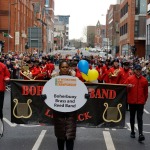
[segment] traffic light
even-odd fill
[[[29,49],[28,43],[25,44],[25,49]]]
[[[0,41],[1,49],[2,53],[4,50],[4,45],[5,41]]]
[[[132,47],[131,45],[131,50],[134,55],[135,55],[137,49],[136,48],[134,44]]]

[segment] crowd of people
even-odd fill
[[[38,56],[38,54],[20,54],[20,55],[13,53],[1,54],[0,57],[0,62],[4,63],[7,67],[9,70],[12,79],[26,79],[43,80],[47,80],[51,78],[56,66],[58,66],[61,60],[66,60],[70,62],[70,67],[73,72],[74,69],[74,75],[78,77],[83,81],[84,81],[77,66],[79,60],[83,59],[88,61],[90,70],[91,69],[96,69],[99,73],[98,82],[101,83],[107,83],[122,84],[124,79],[126,79],[127,73],[127,69],[129,72],[129,74],[132,74],[134,67],[136,64],[140,64],[142,68],[142,75],[147,78],[148,82],[150,82],[150,64],[149,60],[145,60],[144,58],[137,58],[139,57],[129,58],[121,57],[113,59],[114,58],[106,59],[102,58],[101,56],[97,55],[84,56],[82,52],[81,53],[77,53],[73,56],[71,56],[68,51],[68,54],[64,55],[60,54],[61,53],[49,54],[42,54]],[[126,73],[126,76],[122,75]],[[117,75],[117,78],[114,77]]]
[[[0,61],[1,61],[0,65],[2,69],[0,71],[0,76],[2,74],[3,70],[7,68],[9,72],[5,71],[2,78],[5,78],[6,82],[9,78],[13,79],[36,80],[48,80],[52,78],[52,77],[56,75],[55,67],[59,65],[60,73],[66,72],[74,76],[78,77],[81,81],[85,82],[79,69],[78,68],[78,62],[83,59],[88,61],[89,65],[89,69],[96,69],[99,75],[97,79],[97,83],[121,84],[127,84],[127,103],[129,105],[130,110],[131,138],[135,138],[134,123],[135,125],[135,115],[137,111],[137,118],[139,133],[139,142],[145,140],[143,133],[143,114],[144,106],[148,98],[148,82],[150,82],[150,61],[143,58],[134,57],[130,58],[123,57],[113,58],[115,59],[109,58],[105,59],[98,55],[83,56],[83,53],[76,53],[73,57],[69,54],[63,55],[59,53],[51,54],[43,54],[39,56],[34,54],[20,54],[20,55],[13,53],[8,54],[1,54]],[[75,127],[73,130],[74,134],[73,139],[66,139],[68,136],[63,134],[63,138],[60,137],[60,133],[58,134],[57,130],[58,120],[55,120],[57,123],[55,130],[56,135],[59,149],[63,149],[66,140],[67,147],[72,147],[73,150],[73,141],[75,138]],[[65,117],[62,114],[54,113],[54,115],[59,115],[64,118],[70,116],[65,114],[67,116]],[[4,99],[4,88],[1,95],[1,99]],[[67,68],[63,68],[61,72],[63,64]],[[1,111],[2,109],[3,103],[1,104]],[[2,118],[2,112],[0,117]],[[72,123],[75,125],[75,122]],[[127,104],[127,110],[128,106]]]

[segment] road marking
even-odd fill
[[[137,130],[138,130],[138,125],[136,124],[134,125]]]
[[[12,127],[16,127],[17,125],[18,124],[12,123],[6,118],[3,118],[3,119],[6,123]]]
[[[130,124],[131,123],[126,123],[128,127],[127,126],[127,130],[131,131]],[[137,131],[138,131],[138,124],[137,123],[134,125]],[[150,126],[150,124],[143,124],[143,128],[145,126]],[[150,132],[148,131],[144,131],[143,129],[143,133],[145,133],[149,134]]]
[[[109,129],[110,128],[106,128],[104,129],[108,131]]]
[[[86,129],[88,128],[82,127],[78,127],[81,129]]]
[[[116,131],[116,129],[112,128],[112,131]]]
[[[144,111],[146,114],[150,114],[145,108]]]
[[[37,140],[32,149],[33,150],[38,150],[43,139],[47,131],[48,130],[42,130]]]
[[[130,123],[126,123],[128,127],[127,126],[127,130],[131,131]]]
[[[24,124],[20,124],[20,126],[25,127],[39,127],[41,125],[32,125]]]
[[[115,149],[111,136],[109,131],[103,131],[103,133],[104,139],[106,144],[107,150],[115,150]]]

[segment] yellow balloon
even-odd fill
[[[81,72],[82,78],[86,81],[88,81],[88,76],[85,74]]]
[[[98,76],[99,75],[97,70],[95,69],[90,70],[90,68],[87,75],[88,77],[88,81],[92,81],[97,80]]]

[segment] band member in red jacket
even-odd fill
[[[98,83],[103,83],[103,77],[104,71],[103,64],[102,60],[98,60],[98,65],[96,66],[96,70],[97,70],[99,74],[98,79]]]
[[[137,120],[138,124],[139,138],[138,137],[139,142],[146,140],[143,134],[143,114],[144,106],[147,100],[148,96],[148,83],[147,79],[143,76],[142,75],[142,67],[139,65],[135,65],[134,70],[134,75],[131,76],[126,79],[125,84],[129,85],[128,86],[128,100],[127,100],[129,105],[130,111],[130,116],[131,134],[131,138],[135,138],[135,132],[134,128],[135,120],[135,115],[137,111]]]
[[[41,70],[39,66],[39,61],[36,60],[34,63],[34,66],[32,70],[31,71],[31,76],[33,80],[34,78],[34,80],[38,78],[38,76],[41,72]]]
[[[54,70],[55,70],[55,66],[54,65],[50,60],[51,59],[47,59],[46,67],[47,69],[47,78],[50,79],[51,79],[51,75]]]
[[[111,62],[107,62],[107,66],[106,64],[104,67],[103,79],[104,83],[109,83],[109,72],[110,74],[109,70],[112,66],[112,63]]]
[[[122,71],[120,84],[124,84],[124,83],[129,76],[133,75],[133,71],[130,69],[130,62],[128,60],[124,60],[123,65]],[[126,103],[126,110],[128,111],[129,110],[127,101]]]
[[[109,67],[111,62],[110,59],[106,59],[105,64],[103,66],[104,71],[109,70],[107,69],[111,67]]]
[[[3,110],[4,96],[5,91],[6,87],[5,83],[6,85],[6,82],[8,82],[10,78],[10,74],[8,69],[7,68],[5,64],[4,66],[4,64],[0,62],[0,121],[4,120],[3,119]],[[1,133],[0,136],[3,136]]]
[[[113,61],[113,65],[109,70],[108,77],[109,79],[108,83],[115,84],[120,84],[121,81],[122,67],[119,66],[119,59],[117,58],[116,57]]]
[[[130,62],[127,60],[126,59],[123,63],[122,74],[121,75],[121,79],[120,83],[123,84],[128,77],[134,74],[133,73],[133,72],[130,68]]]

